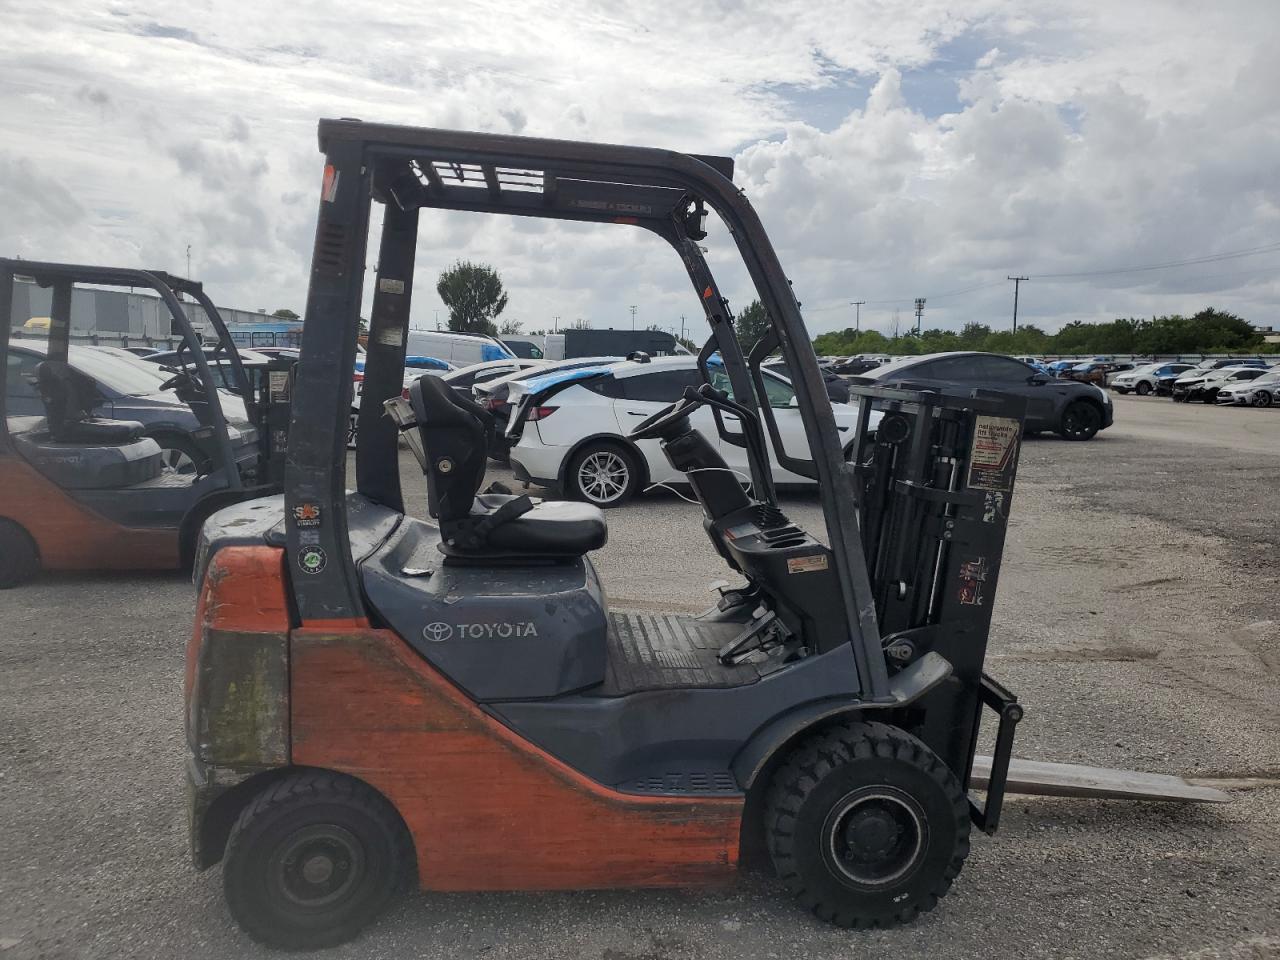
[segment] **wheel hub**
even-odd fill
[[[891,787],[872,787],[856,791],[834,807],[826,822],[829,861],[847,880],[864,887],[881,887],[898,881],[917,866],[926,848],[927,832],[924,815],[917,802],[906,794]]]
[[[287,900],[297,905],[310,908],[327,906],[347,895],[357,883],[363,872],[363,861],[358,840],[347,831],[335,825],[316,825],[297,832],[284,843],[273,858],[279,890]]]

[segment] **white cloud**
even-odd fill
[[[903,299],[993,284],[963,297],[930,299],[928,322],[950,325],[1008,315],[1007,272],[1059,272],[1158,262],[1280,239],[1280,106],[1279,9],[1272,1],[1111,3],[1055,0],[858,0],[851,2],[705,0],[687,4],[534,0],[425,6],[405,1],[377,4],[139,5],[122,12],[85,2],[62,4],[59,17],[11,8],[0,48],[0,253],[183,269],[186,243],[193,246],[193,268],[222,302],[246,308],[302,307],[319,176],[314,121],[333,116],[666,146],[706,153],[738,152],[738,181],[760,209],[817,331],[848,325],[851,299]],[[626,325],[633,302],[642,321],[670,323],[697,309],[677,260],[653,238],[631,231],[434,213],[423,216],[415,319],[433,320],[435,273],[460,256],[494,263],[512,288],[510,313],[536,325],[585,315],[601,325]],[[1050,327],[1074,318],[1195,309],[1210,301],[1266,323],[1280,298],[1276,255],[1176,271],[1023,287],[1025,316]],[[727,289],[738,303],[751,294],[722,234],[713,236]],[[823,125],[810,112],[811,98],[847,95],[842,122]],[[885,325],[893,304],[864,307],[864,321]]]

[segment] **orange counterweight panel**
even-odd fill
[[[0,489],[3,493],[0,512],[25,528],[37,544],[42,569],[49,570],[177,569],[179,563],[179,537],[177,529],[165,528],[150,529],[123,527],[86,508],[14,453],[0,453]]]
[[[430,890],[517,890],[696,885],[729,881],[736,871],[742,799],[643,797],[617,793],[585,777],[488,716],[393,633],[382,630],[342,630],[306,627],[293,631],[291,642],[291,750],[293,763],[344,772],[370,783],[396,805],[416,845],[421,885]]]

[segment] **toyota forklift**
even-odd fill
[[[1024,401],[1012,396],[853,386],[861,411],[851,455],[847,458],[798,305],[759,218],[732,182],[732,160],[652,149],[324,120],[318,134],[325,161],[283,495],[226,508],[204,524],[194,576],[199,600],[185,665],[190,845],[198,869],[220,862],[229,912],[254,939],[280,948],[317,948],[344,942],[373,920],[406,877],[428,892],[690,886],[731,882],[743,851],[761,851],[795,899],[823,919],[847,927],[893,927],[932,909],[965,864],[972,828],[997,829],[1021,704],[983,666],[1021,444]],[[711,331],[698,359],[705,382],[633,428],[631,440],[656,440],[701,503],[704,531],[735,578],[701,616],[611,608],[589,554],[607,547],[605,516],[587,503],[542,501],[483,485],[490,413],[427,376],[400,397],[421,210],[452,210],[642,227],[667,241],[682,260]],[[702,253],[709,211],[727,224],[771,322],[768,334],[744,356],[728,306]],[[345,438],[372,203],[383,210],[352,491],[347,489]],[[760,363],[777,349],[789,364],[811,456],[785,449],[765,393]],[[787,515],[774,490],[769,457],[816,481],[825,524],[818,538]],[[401,435],[420,460],[431,519],[406,515],[396,449]],[[720,452],[721,443],[746,448],[751,484],[745,489]],[[982,714],[992,717],[994,753],[974,763]],[[717,436],[692,428],[690,414],[709,408]],[[726,373],[731,390],[714,389],[709,364]]]
[[[263,376],[260,386],[249,379],[220,314],[199,283],[157,271],[0,259],[0,460],[0,588],[15,586],[42,570],[96,570],[175,569],[191,562],[199,529],[208,515],[227,505],[280,490],[288,416],[290,371],[285,364]],[[174,364],[163,369],[172,376],[158,386],[171,391],[192,410],[200,426],[191,436],[201,452],[201,466],[186,472],[170,468],[156,439],[143,435],[143,423],[100,416],[105,406],[92,381],[71,364],[72,346],[72,294],[77,285],[153,290],[158,296],[182,342]],[[36,341],[12,340],[11,330],[16,280],[22,277],[52,291],[48,335]],[[212,365],[226,360],[228,381],[245,404],[248,422],[227,422]],[[208,356],[183,307],[182,295],[202,305],[218,346]],[[20,415],[5,408],[24,392],[33,392],[45,415]],[[44,356],[28,373],[13,348],[27,345]]]

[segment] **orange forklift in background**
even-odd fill
[[[221,317],[199,283],[153,271],[0,259],[0,504],[0,587],[12,587],[43,570],[173,569],[190,562],[200,526],[209,515],[224,506],[281,489],[271,485],[272,443],[283,448],[284,430],[271,431],[268,421],[287,425],[289,370],[284,365],[255,393]],[[111,408],[93,381],[72,364],[73,352],[97,348],[71,345],[72,292],[77,284],[151,290],[159,296],[182,340],[181,360],[167,370],[171,377],[156,389],[173,391],[197,417],[199,440],[210,455],[206,469],[180,472],[167,467],[156,439],[143,436],[143,423],[96,415]],[[53,290],[47,336],[16,340],[10,332],[16,280],[22,276]],[[190,295],[203,307],[219,346],[209,357],[178,296]],[[248,421],[227,422],[218,386],[228,381],[245,404]],[[20,415],[6,408],[16,396],[34,387],[43,415]],[[20,360],[35,351],[33,370]],[[224,378],[215,375],[214,365],[223,365]]]

